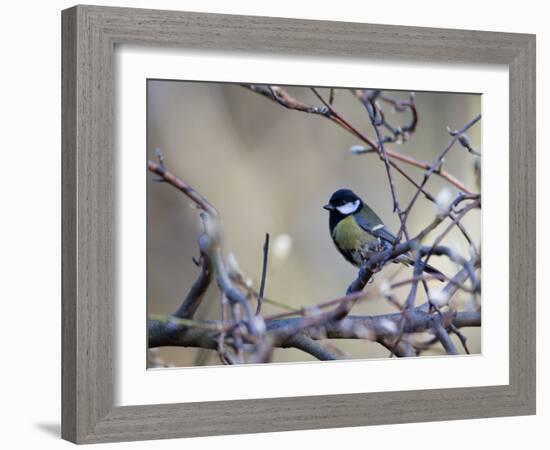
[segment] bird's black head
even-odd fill
[[[348,189],[340,189],[333,193],[328,204],[323,206],[324,209],[341,216],[347,216],[354,213],[362,207],[363,203],[361,199],[352,191]]]

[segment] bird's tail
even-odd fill
[[[422,271],[428,273],[432,275],[441,281],[445,281],[447,278],[442,272],[432,266],[428,264],[422,263]],[[414,259],[407,255],[401,255],[398,259],[398,261],[405,264],[409,266],[413,266],[415,262]]]

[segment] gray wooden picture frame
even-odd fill
[[[62,438],[78,443],[87,443],[261,432],[535,414],[535,35],[242,16],[88,6],[76,6],[62,12],[62,236]],[[113,259],[115,198],[113,176],[114,151],[113,134],[113,56],[115,45],[127,43],[174,47],[282,54],[300,54],[345,57],[508,65],[510,88],[510,261],[509,298],[510,324],[509,385],[496,386],[285,398],[114,407],[113,397],[113,347],[115,266]]]

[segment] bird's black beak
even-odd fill
[[[324,209],[330,211],[334,210],[334,207],[332,205],[328,204],[327,204],[323,206]]]

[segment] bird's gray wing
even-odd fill
[[[367,219],[364,215],[359,214],[355,214],[354,217],[358,225],[367,232],[378,238],[382,240],[384,244],[388,244],[392,245],[396,242],[396,237],[385,227],[383,223],[379,222],[377,223],[373,223]]]
[[[358,225],[367,232],[379,239],[387,251],[396,243],[396,238],[384,225],[376,215],[372,214],[371,215],[369,210],[367,213],[368,217],[364,214],[355,214],[354,217]],[[433,267],[422,262],[422,270],[426,272],[434,275],[442,281],[445,279],[445,275]],[[416,262],[407,254],[401,254],[392,262],[398,262],[403,263],[406,265],[412,265]]]

